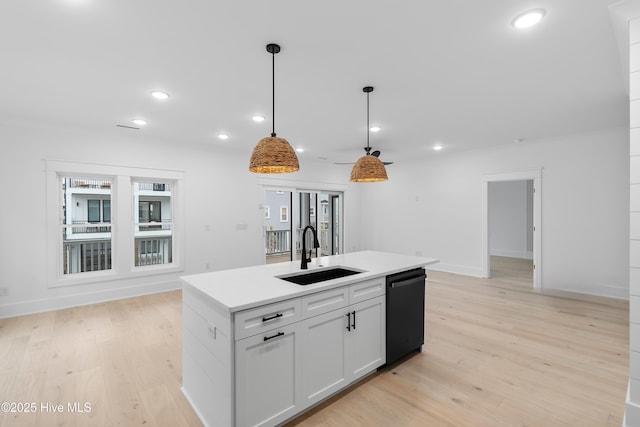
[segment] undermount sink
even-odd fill
[[[307,285],[357,274],[361,273],[364,271],[343,267],[329,267],[309,272],[297,273],[284,276],[276,276],[277,278],[291,282],[300,285]]]

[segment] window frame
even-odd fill
[[[184,218],[184,172],[178,170],[156,169],[84,162],[78,162],[59,160],[46,160],[46,189],[47,283],[49,288],[61,287],[119,280],[184,271],[184,239],[185,235]],[[111,180],[110,217],[112,254],[112,266],[110,270],[63,274],[62,256],[63,242],[60,232],[62,217],[62,209],[61,178],[75,176],[102,178]],[[132,215],[133,203],[133,181],[154,181],[172,183],[173,252],[171,263],[140,267],[134,266],[134,228]]]

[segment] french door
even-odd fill
[[[301,259],[303,246],[306,248],[306,256],[313,258],[320,256],[335,255],[343,252],[342,236],[343,212],[343,193],[336,191],[325,191],[321,190],[265,188],[264,208],[265,212],[264,232],[265,258],[265,263],[282,262]],[[310,229],[303,235],[306,226],[312,226],[316,231],[320,247],[313,249],[313,235]]]

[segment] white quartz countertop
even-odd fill
[[[185,276],[181,277],[185,287],[189,286],[203,293],[225,309],[234,312],[243,310],[340,286],[428,265],[440,262],[436,259],[374,251],[362,251],[353,253],[315,258],[308,264],[308,270],[300,270],[300,261],[269,264]],[[312,271],[324,268],[337,266],[351,268],[363,271],[362,273],[303,286],[277,278],[279,276]]]

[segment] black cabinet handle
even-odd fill
[[[347,331],[351,331],[351,313],[347,313],[346,315],[348,319],[347,322],[347,328],[346,326]]]
[[[426,274],[421,274],[423,275],[418,276],[408,279],[396,282],[391,283],[390,286],[392,288],[396,288],[411,285],[417,285],[424,286],[424,282],[426,279]]]
[[[284,332],[278,332],[278,333],[270,337],[264,337],[264,341],[267,341],[284,335]]]
[[[353,318],[352,329],[356,329],[356,312],[354,311],[352,312]]]
[[[282,313],[278,313],[273,316],[269,317],[263,317],[262,321],[265,322],[278,318],[283,317],[283,315]]]

